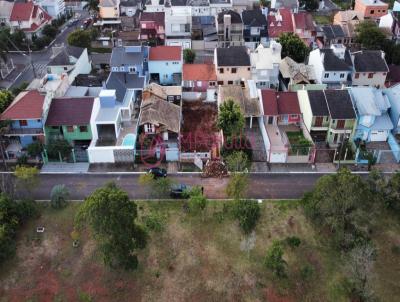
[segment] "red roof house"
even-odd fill
[[[37,90],[32,90],[30,91],[24,91],[18,94],[17,96],[7,109],[1,114],[0,119],[3,120],[36,120],[42,118],[44,99],[45,101],[45,95],[40,94]]]
[[[289,123],[296,123],[300,121],[301,113],[297,93],[295,92],[278,92],[274,90],[266,89],[261,91],[262,103],[265,116],[278,116],[278,123],[288,124]]]
[[[30,2],[15,2],[10,17],[10,23],[13,28],[22,30],[28,34],[35,33],[42,29],[44,25],[48,24],[52,19],[50,15],[38,5],[34,4],[35,3],[28,1]]]
[[[183,64],[182,78],[183,80],[183,87],[192,91],[204,92],[211,87],[215,88],[217,79],[216,72],[214,64]]]
[[[152,61],[181,61],[182,57],[182,50],[180,46],[159,46],[155,47],[151,47],[150,49],[149,56],[149,60]]]
[[[292,14],[290,10],[291,9],[282,8],[284,9],[278,9],[277,12],[274,12],[267,16],[268,28],[268,33],[270,38],[278,38],[281,34],[285,33],[292,32],[294,31],[292,19]]]

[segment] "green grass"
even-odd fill
[[[314,21],[318,24],[321,25],[331,24],[333,21],[333,20],[332,16],[319,15],[315,14],[313,16]]]

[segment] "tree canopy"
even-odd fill
[[[74,31],[70,34],[69,35],[67,39],[69,45],[79,47],[86,48],[90,48],[91,44],[91,35],[89,31],[81,30],[83,29],[79,29]]]
[[[183,57],[186,64],[192,64],[194,61],[196,57],[196,54],[194,50],[190,49],[184,49],[183,52]]]
[[[1,90],[0,93],[0,113],[4,112],[4,110],[8,108],[8,107],[11,103],[12,102],[14,97],[12,93],[8,90]]]
[[[314,11],[318,9],[319,5],[319,0],[300,0],[299,3],[300,7],[304,7],[307,11]]]
[[[283,258],[284,253],[283,248],[281,242],[277,241],[273,241],[272,246],[268,249],[264,262],[265,266],[270,270],[278,277],[285,277],[286,275],[286,268],[287,264],[285,260]]]
[[[242,113],[239,105],[232,99],[227,99],[219,108],[218,120],[217,122],[218,128],[222,130],[225,136],[237,135],[241,133],[245,125],[245,119],[243,113]]]
[[[113,183],[110,183],[99,189],[98,189],[87,198],[80,209],[77,215],[78,227],[80,223],[86,222],[90,227],[93,232],[102,252],[104,262],[108,265],[121,267],[125,269],[136,269],[138,264],[136,253],[137,249],[145,248],[147,235],[142,227],[136,224],[137,214],[137,206],[134,202],[130,200],[127,193],[119,188]]]
[[[233,213],[234,217],[238,220],[240,227],[245,234],[251,233],[254,229],[261,215],[261,210],[259,205],[257,202],[250,200],[236,200],[233,209]]]
[[[378,50],[381,49],[383,44],[385,43],[386,37],[383,31],[377,26],[376,22],[368,20],[361,22],[357,25],[356,30],[356,41],[361,44],[365,48],[370,49],[374,49]]]
[[[282,51],[281,55],[283,59],[287,56],[288,56],[298,63],[304,62],[310,50],[309,48],[304,42],[297,34],[289,32],[290,33],[284,33],[279,36],[278,41],[282,46]]]

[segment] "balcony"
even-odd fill
[[[30,136],[43,135],[44,133],[42,128],[11,128],[3,135],[8,136]]]

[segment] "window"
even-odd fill
[[[355,79],[358,79],[359,77],[359,73],[355,73]]]
[[[342,74],[341,72],[340,77],[342,80],[345,76],[345,74],[343,73]]]
[[[329,73],[325,73],[324,76],[325,80],[327,78],[329,78]]]
[[[72,126],[67,126],[67,132],[74,132],[74,127]]]
[[[215,82],[209,82],[209,86],[215,86]]]
[[[290,118],[295,119],[298,117],[297,114],[292,114],[291,113]]]
[[[79,128],[80,132],[88,132],[88,127],[86,126],[80,126]]]
[[[136,68],[131,66],[130,68],[129,66],[129,72],[131,73],[135,73],[136,72]]]
[[[237,68],[232,68],[231,71],[231,73],[237,73]]]
[[[197,87],[202,87],[202,82],[201,81],[197,81]]]
[[[373,73],[368,73],[368,78],[373,78]]]
[[[370,14],[374,14],[374,10],[372,10],[371,9]]]
[[[144,129],[146,133],[154,133],[155,131],[155,126],[152,124],[147,123],[147,124],[144,125]]]
[[[247,70],[250,71],[250,67],[248,67]]]
[[[224,68],[219,68],[219,72],[222,73],[224,73]]]
[[[228,81],[228,85],[233,85],[233,81]]]
[[[337,129],[344,129],[345,127],[345,120],[337,120]]]
[[[68,69],[68,67],[64,67],[64,71],[67,71]]]
[[[222,81],[218,81],[218,85],[224,85],[224,82]]]
[[[124,66],[121,66],[120,69],[120,71],[124,71]]]
[[[26,126],[27,126],[27,120],[21,120],[20,119],[19,124],[21,127]]]

